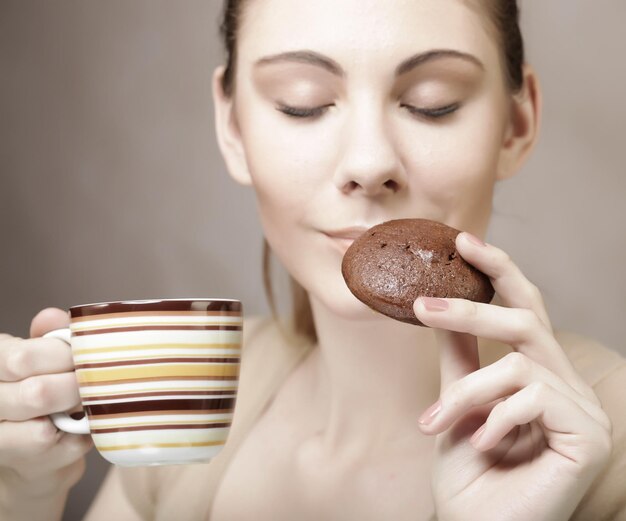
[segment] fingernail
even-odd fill
[[[427,409],[423,413],[418,420],[419,423],[423,425],[430,425],[437,415],[441,410],[441,401],[439,400],[436,402]]]
[[[421,297],[422,302],[424,306],[427,311],[446,311],[449,307],[449,303],[445,300],[439,298],[425,297]]]
[[[486,424],[483,424],[473,435],[470,439],[470,442],[474,445],[476,445],[480,439],[486,428]]]
[[[469,241],[470,242],[478,246],[479,246],[483,247],[487,244],[480,239],[472,234],[468,232],[465,232],[466,236]]]

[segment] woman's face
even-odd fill
[[[256,192],[262,225],[271,248],[290,273],[309,293],[345,318],[370,318],[374,315],[348,291],[341,274],[341,259],[352,237],[369,227],[390,219],[413,217],[433,219],[484,237],[491,211],[492,196],[509,119],[510,96],[505,87],[498,46],[483,11],[462,0],[247,0],[239,36],[235,100],[236,117],[248,177]]]

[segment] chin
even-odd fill
[[[350,291],[345,284],[342,277],[340,275],[341,280],[327,286],[324,291],[317,291],[317,288],[308,290],[310,297],[326,308],[334,315],[344,320],[361,322],[366,321],[389,321],[391,319],[375,311],[356,298]]]

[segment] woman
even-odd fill
[[[232,520],[371,519],[512,520],[619,519],[626,515],[620,475],[626,452],[621,393],[626,365],[618,355],[581,336],[553,332],[540,294],[502,250],[479,239],[487,234],[495,182],[514,175],[535,145],[542,103],[537,78],[524,61],[515,0],[416,0],[384,2],[372,0],[230,0],[223,24],[229,62],[213,74],[217,136],[230,173],[240,183],[253,186],[268,245],[294,279],[296,302],[294,326],[284,331],[272,319],[247,323],[239,399],[227,447],[208,465],[151,469],[112,469],[86,519],[190,519]],[[79,479],[89,441],[56,434],[47,420],[30,419],[75,405],[77,398],[66,347],[51,340],[5,338],[0,352],[3,384],[3,513],[13,519],[59,519],[68,489]],[[341,278],[340,263],[348,243],[367,227],[393,218],[424,217],[467,231],[456,238],[460,255],[491,277],[498,300],[482,305],[461,300],[417,299],[414,313],[431,328],[418,328],[375,314],[352,296]],[[45,310],[33,320],[32,337],[64,325],[68,318],[58,310]],[[41,376],[30,390],[36,398],[22,401],[16,386],[30,376]]]

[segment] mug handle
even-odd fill
[[[87,415],[78,420],[74,419],[67,412],[51,413],[50,416],[51,420],[58,429],[68,433],[77,434],[89,434],[90,432]],[[51,331],[43,335],[44,338],[49,337],[61,339],[70,345],[71,332],[69,328],[64,328]]]

